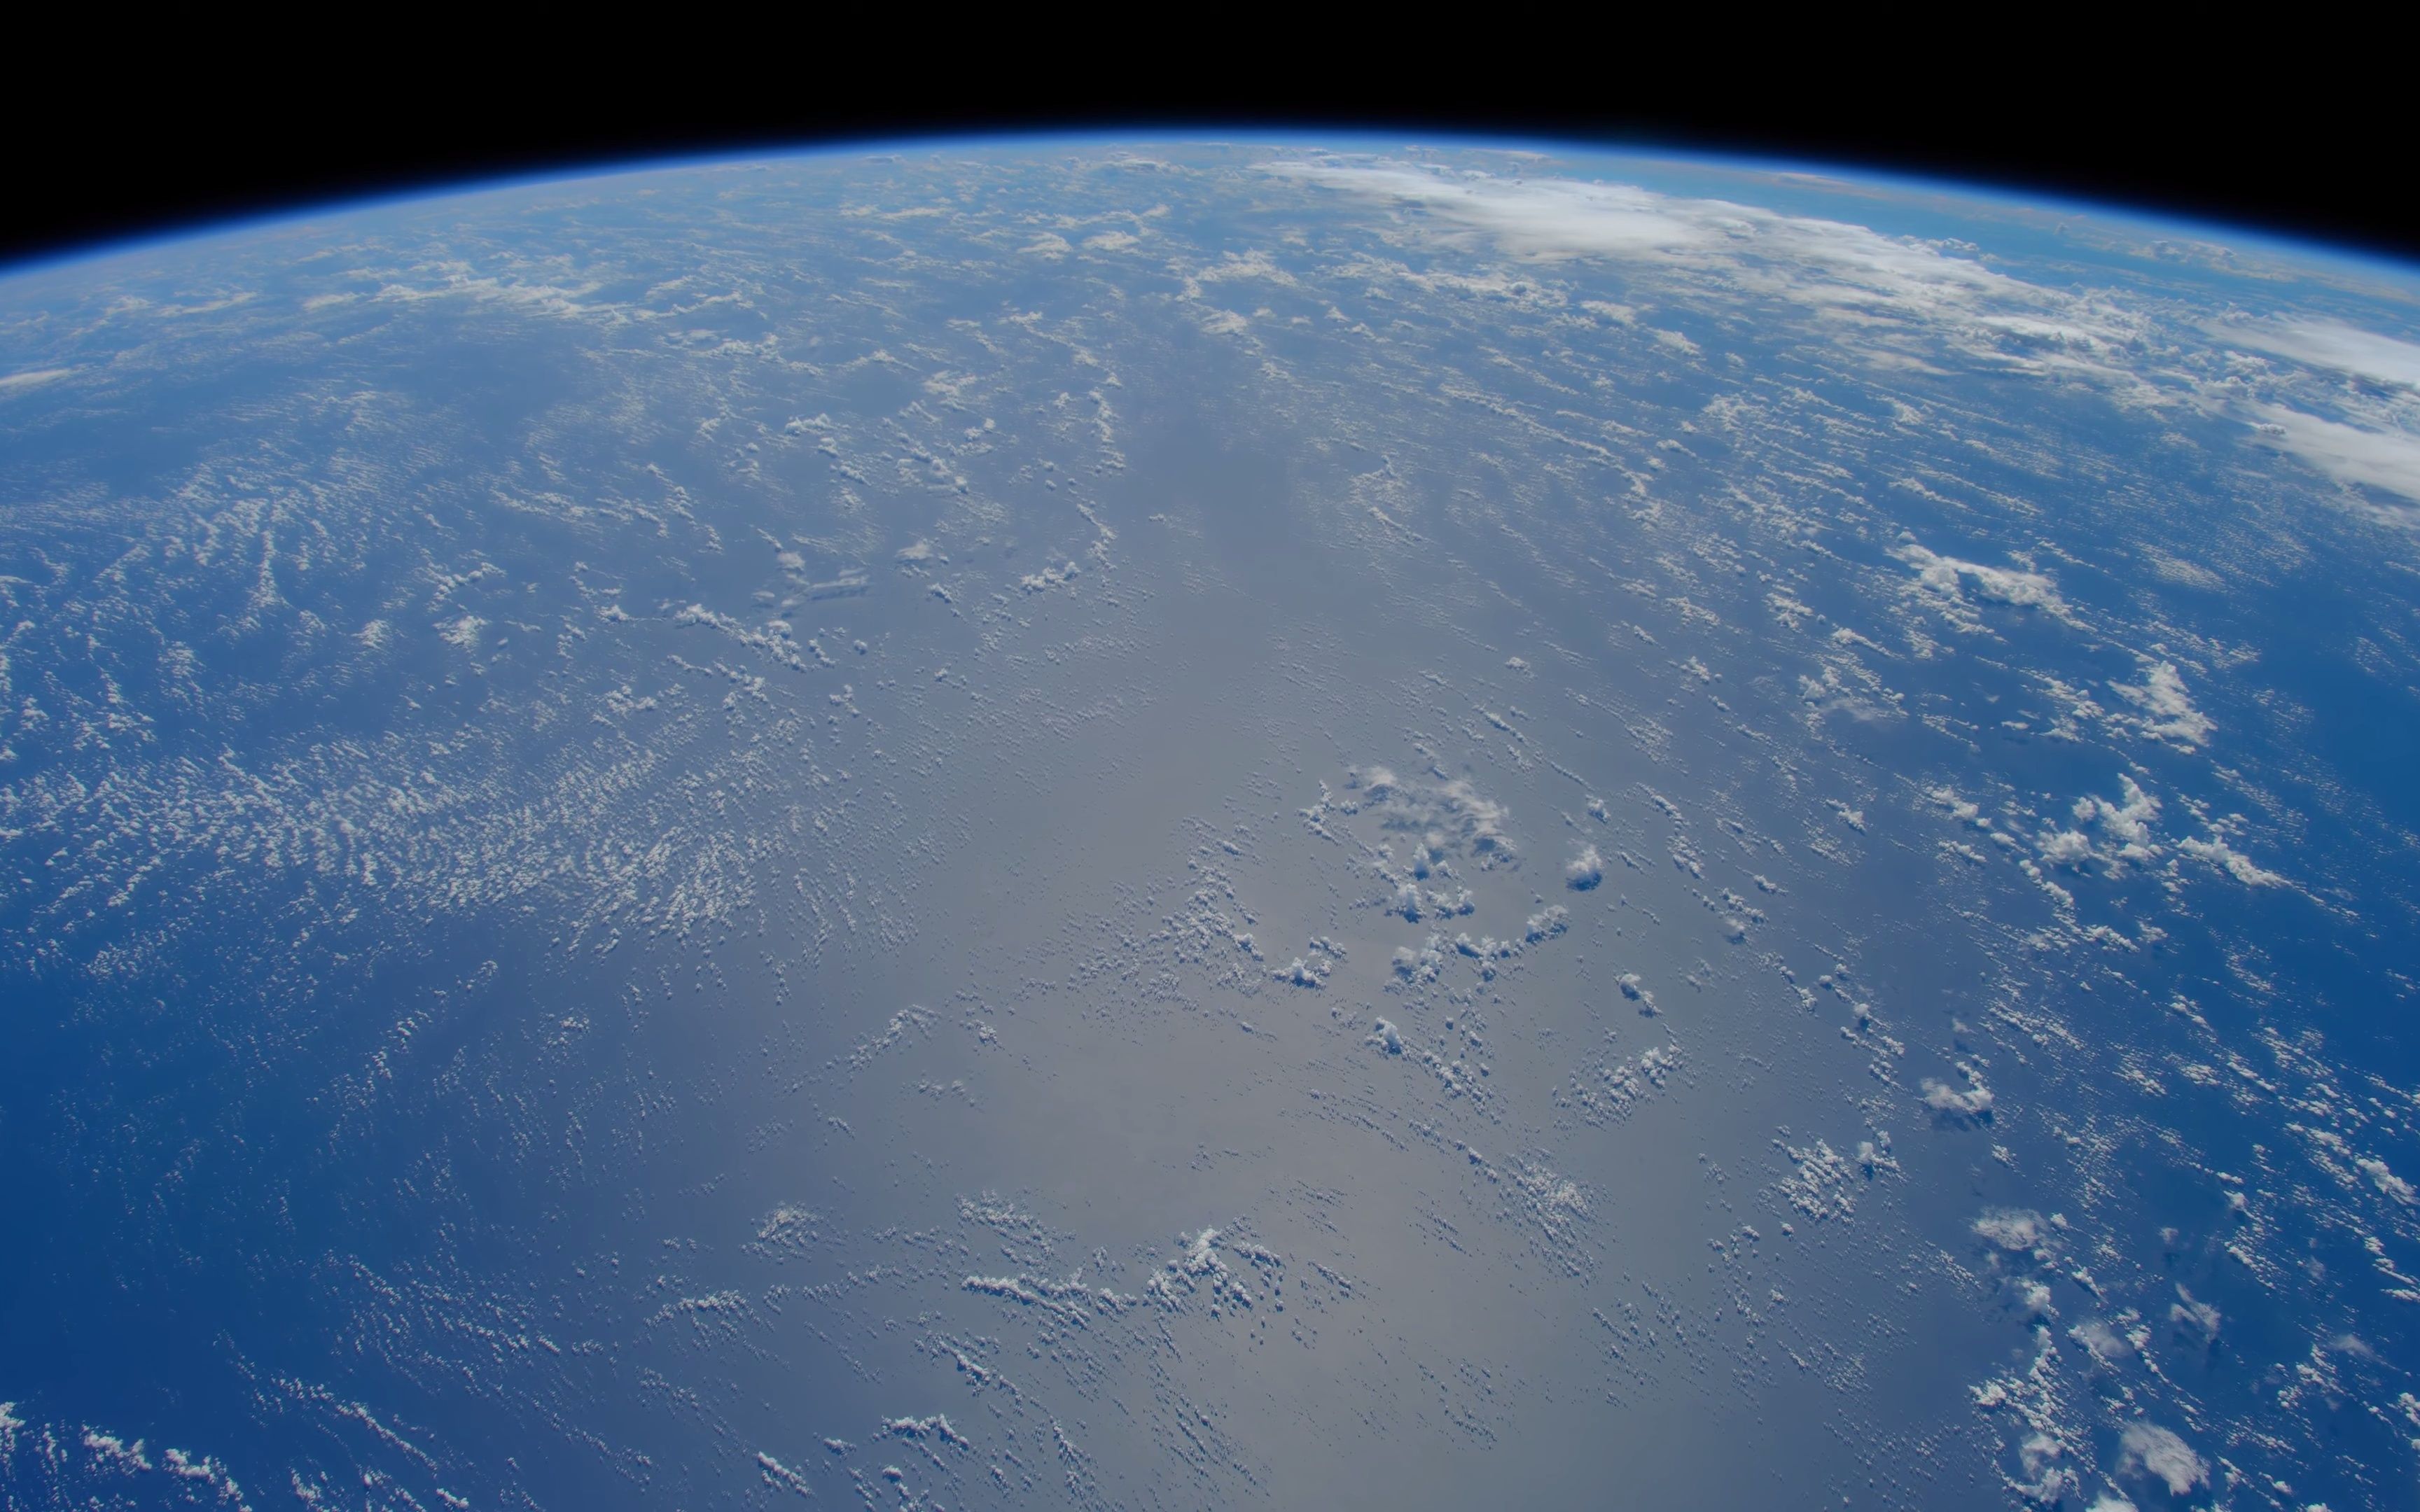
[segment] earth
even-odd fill
[[[1630,1505],[2413,1507],[2420,1492],[2420,271],[2344,253],[1978,191],[1728,162],[1449,143],[978,141],[659,168],[330,209],[13,270],[0,295],[0,1504],[27,1508],[1106,1507]]]

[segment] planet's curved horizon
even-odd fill
[[[1027,128],[940,127],[925,131],[885,131],[792,137],[780,134],[706,146],[575,152],[544,162],[452,168],[358,187],[297,190],[224,210],[163,211],[147,224],[45,245],[0,260],[0,282],[232,238],[306,229],[328,218],[401,209],[479,195],[551,190],[653,174],[766,169],[781,165],[917,157],[965,151],[1083,151],[1141,145],[1302,146],[1371,154],[1458,152],[1590,162],[1624,162],[1831,186],[1880,188],[1908,196],[1935,196],[2035,214],[2126,224],[2147,232],[2257,248],[2286,259],[2351,265],[2386,279],[2420,278],[2420,255],[2385,241],[2333,233],[2283,213],[2262,219],[2216,209],[2141,205],[2082,183],[1995,177],[1987,169],[1926,166],[1878,151],[1868,159],[1826,158],[1776,138],[1767,145],[1719,147],[1685,141],[1486,127],[1338,130],[1318,125],[1220,118],[1194,130],[1164,122],[1134,127],[1109,122]]]
[[[310,208],[0,269],[0,1506],[1461,1506],[1527,1500],[1691,1505],[2409,1506],[2420,1503],[2420,271],[2378,254],[1863,171],[1512,142],[1233,131],[1215,141],[1082,131],[635,164]]]

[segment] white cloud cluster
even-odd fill
[[[1212,1317],[1230,1311],[1249,1311],[1260,1299],[1246,1280],[1256,1273],[1265,1277],[1273,1288],[1282,1287],[1284,1259],[1274,1251],[1253,1242],[1234,1240],[1215,1227],[1206,1227],[1190,1236],[1181,1236],[1182,1252],[1159,1267],[1145,1284],[1145,1290],[1162,1308],[1182,1312],[1192,1298],[1206,1297]],[[1228,1264],[1220,1250],[1228,1250],[1248,1265],[1241,1274]]]
[[[1442,222],[1493,236],[1509,250],[1528,256],[1637,255],[1713,246],[1723,239],[1721,227],[1707,212],[1714,208],[1756,215],[1740,208],[1683,201],[1630,186],[1563,179],[1513,179],[1481,174],[1451,176],[1411,165],[1330,162],[1279,162],[1268,165],[1271,172],[1422,210]]]
[[[2114,872],[2127,863],[2146,864],[2162,855],[2162,847],[2154,841],[2150,825],[2162,810],[2159,799],[2146,792],[2131,776],[2120,774],[2121,802],[2089,795],[2078,799],[2071,810],[2076,821],[2098,827],[2102,839],[2099,844],[2081,828],[2047,832],[2036,842],[2042,858],[2055,864],[2080,867],[2096,860]]]
[[[1991,1119],[1995,1103],[1995,1096],[1972,1067],[1962,1063],[1958,1068],[1965,1086],[1954,1086],[1935,1078],[1925,1078],[1920,1085],[1923,1103],[1941,1119],[1954,1123],[1986,1121]]]
[[[1524,942],[1534,944],[1563,933],[1568,927],[1569,911],[1561,905],[1552,905],[1529,916],[1525,924]]]
[[[2094,1360],[2103,1365],[2117,1365],[2133,1354],[2135,1346],[2130,1337],[2121,1334],[2106,1320],[2094,1318],[2083,1320],[2069,1330],[2068,1336],[2086,1350]]]
[[[2224,836],[2215,834],[2206,839],[2189,837],[2179,841],[2179,849],[2183,855],[2219,870],[2246,886],[2266,887],[2286,886],[2288,879],[2282,874],[2260,867],[2248,856],[2234,849]]]
[[[2354,1164],[2379,1191],[2405,1207],[2420,1203],[2420,1193],[2416,1193],[2412,1183],[2394,1173],[2383,1160],[2373,1158],[2359,1158]]]
[[[1415,984],[1425,984],[1436,980],[1445,964],[1445,943],[1442,934],[1432,933],[1419,950],[1409,947],[1396,948],[1392,957],[1392,966],[1397,975]]]
[[[2111,294],[2033,284],[1984,264],[1968,246],[1886,235],[1869,227],[1722,201],[1674,196],[1620,183],[1436,169],[1415,163],[1337,157],[1269,162],[1267,172],[1397,208],[1416,229],[1449,243],[1482,240],[1523,261],[1620,260],[1640,274],[1662,275],[1673,296],[1734,307],[1744,299],[1780,300],[1820,321],[1828,346],[1887,366],[1923,365],[1944,358],[2010,371],[2091,382],[2128,403],[2188,403],[2251,420],[2257,436],[2337,481],[2420,503],[2420,345],[2332,320],[2244,321],[2213,328],[2167,326],[2158,312]],[[2383,402],[2360,402],[2342,419],[2253,395],[2222,368],[2229,347],[2386,390]],[[1561,296],[1496,271],[1479,276],[1396,269],[1398,275],[1424,285],[1552,303]],[[2146,363],[2145,354],[2188,341],[2221,345],[2203,364]],[[2420,511],[2386,510],[2396,522],[2420,526]],[[1628,325],[1636,312],[1590,301],[1590,308],[1620,311]]]
[[[2139,1420],[2128,1425],[2121,1435],[2118,1472],[2121,1477],[2158,1481],[2171,1497],[2182,1497],[2208,1484],[2208,1467],[2204,1460],[2173,1430]]]
[[[2205,747],[2215,726],[2211,719],[2193,706],[2180,674],[2172,663],[2162,661],[2146,664],[2142,684],[2131,685],[2113,682],[2109,686],[2128,702],[2143,712],[2138,725],[2147,735],[2185,747]]]
[[[464,652],[475,654],[480,647],[482,632],[487,622],[478,616],[465,613],[453,620],[441,624],[437,628],[442,639]]]
[[[1919,586],[1943,598],[1962,601],[1962,579],[1972,584],[1975,594],[1987,601],[2021,607],[2038,608],[2063,619],[2068,611],[2051,579],[2040,573],[1992,566],[1946,556],[1911,542],[1894,550],[1890,555],[1916,570]]]
[[[2257,436],[2343,485],[2372,488],[2420,503],[2420,346],[2329,319],[2237,323],[2215,332],[2224,342],[2319,370],[2332,381],[2325,392],[2304,395],[2300,402],[2344,409],[2344,418],[2331,419],[2292,405],[2263,400],[2249,407]],[[2348,393],[2340,384],[2344,377],[2369,387],[2367,393]]]
[[[1270,173],[1397,207],[1445,240],[1488,239],[1508,254],[1536,262],[1606,257],[1667,274],[1680,289],[1695,285],[1731,304],[1744,295],[1784,301],[1823,320],[1834,346],[1895,364],[1924,361],[1924,352],[1908,349],[1912,335],[1935,351],[2021,372],[2092,372],[2135,386],[2122,351],[2138,339],[2139,322],[2096,299],[2025,283],[1960,254],[1974,250],[1884,234],[1869,227],[1721,201],[1668,195],[1628,185],[1565,178],[1448,173],[1407,162],[1329,158],[1272,162]]]
[[[1324,986],[1330,969],[1328,962],[1323,957],[1314,954],[1308,957],[1296,956],[1286,965],[1272,972],[1273,979],[1298,987],[1316,991]]]
[[[2048,1237],[2049,1227],[2038,1212],[2028,1210],[1993,1209],[1976,1219],[1972,1226],[1975,1235],[2002,1250],[2011,1252],[2029,1252],[2040,1246]]]
[[[1345,784],[1349,795],[1336,806],[1344,814],[1376,810],[1388,829],[1417,833],[1410,868],[1412,877],[1425,879],[1458,854],[1473,857],[1482,869],[1516,862],[1518,855],[1504,826],[1510,814],[1502,805],[1483,795],[1466,779],[1406,779],[1381,764],[1348,770]]]

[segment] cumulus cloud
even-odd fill
[[[1972,1228],[1978,1237],[2000,1249],[2011,1252],[2027,1252],[2039,1247],[2048,1236],[2048,1227],[2039,1213],[2028,1210],[1993,1209],[1975,1220]]]
[[[1602,882],[1604,874],[1603,859],[1597,848],[1592,844],[1585,846],[1565,867],[1565,877],[1568,886],[1576,890],[1592,889]]]
[[[1911,542],[1890,553],[1916,571],[1918,584],[1936,594],[1952,599],[1962,597],[1962,580],[1972,585],[1975,595],[1991,602],[2040,609],[2063,617],[2067,611],[2052,579],[2043,574],[1986,565],[1942,555]]]
[[[2146,734],[2182,746],[2198,747],[2206,745],[2215,724],[2192,705],[2180,673],[2171,662],[2148,663],[2140,686],[2112,682],[2109,686],[2128,702],[2143,712],[2139,724]]]
[[[2172,1497],[2181,1497],[2207,1484],[2209,1469],[2201,1458],[2174,1431],[2147,1422],[2129,1423],[2121,1436],[2118,1473],[2121,1477],[2159,1481]]]
[[[1933,1078],[1923,1079],[1920,1088],[1923,1102],[1938,1118],[1954,1122],[1989,1120],[1995,1103],[1995,1096],[1969,1068],[1962,1072],[1968,1086],[1959,1088]]]
[[[2222,871],[2244,885],[2254,887],[2278,887],[2287,885],[2287,878],[2281,874],[2262,868],[2246,856],[2233,848],[2224,837],[2214,835],[2209,839],[2188,838],[2179,841],[2179,850],[2186,856]]]
[[[1314,955],[1308,958],[1297,956],[1287,965],[1273,972],[1274,979],[1305,989],[1316,990],[1324,987],[1329,967],[1324,958]]]
[[[2095,826],[2102,837],[2099,844],[2080,828],[2047,832],[2035,842],[2041,857],[2054,863],[2079,867],[2088,861],[2100,861],[2114,872],[2125,863],[2147,863],[2160,856],[2163,849],[2154,839],[2150,825],[2162,810],[2159,799],[2146,792],[2131,776],[2120,774],[2121,801],[2088,795],[2077,799],[2071,811],[2078,822]]]
[[[1413,877],[1424,880],[1456,854],[1468,855],[1483,869],[1515,863],[1518,855],[1505,828],[1509,814],[1504,806],[1481,795],[1466,779],[1404,779],[1382,764],[1348,770],[1345,782],[1348,796],[1337,807],[1347,815],[1375,810],[1386,828],[1416,834],[1410,869]]]
[[[2411,1182],[2394,1173],[2384,1161],[2373,1158],[2363,1158],[2356,1161],[2356,1165],[2381,1192],[2403,1206],[2411,1206],[2420,1201],[2420,1196]]]
[[[1417,984],[1423,984],[1436,980],[1445,964],[1445,942],[1442,934],[1431,933],[1421,948],[1416,950],[1409,947],[1398,948],[1393,952],[1392,964],[1396,975]]]
[[[2117,1365],[2133,1353],[2133,1342],[2102,1319],[2087,1319],[2069,1330],[2069,1337],[2086,1349],[2095,1360],[2104,1365]]]

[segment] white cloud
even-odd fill
[[[2411,1182],[2394,1173],[2384,1161],[2373,1158],[2356,1159],[2356,1165],[2381,1192],[2405,1206],[2414,1205],[2420,1198]]]
[[[2223,334],[2235,345],[2390,385],[2420,389],[2420,346],[2332,321],[2305,321],[2287,324],[2242,325],[2227,328]]]
[[[2103,1319],[2088,1319],[2069,1330],[2069,1337],[2084,1347],[2098,1362],[2112,1365],[2121,1362],[2134,1351],[2132,1342]]]
[[[2028,1210],[1995,1209],[1988,1211],[1975,1221],[1972,1227],[1977,1236],[2004,1250],[2014,1252],[2030,1251],[2042,1243],[2047,1235],[2047,1228],[2039,1213]]]
[[[2192,705],[2180,674],[2172,664],[2164,661],[2147,665],[2142,685],[2110,684],[2112,689],[2146,714],[2141,726],[2147,734],[2188,746],[2205,746],[2215,724]]]
[[[25,371],[0,376],[0,397],[48,384],[70,376],[74,369],[58,367]]]
[[[2122,802],[2088,795],[2077,799],[2071,811],[2077,821],[2098,826],[2105,842],[2098,847],[2080,828],[2047,832],[2036,843],[2041,857],[2053,863],[2081,867],[2086,861],[2100,860],[2114,872],[2125,862],[2148,863],[2162,855],[2163,847],[2155,841],[2150,824],[2161,814],[2161,800],[2145,791],[2130,775],[2119,774]]]
[[[1642,1015],[1652,1016],[1656,1009],[1654,995],[1644,986],[1637,973],[1624,973],[1618,979],[1617,985],[1624,997],[1639,1004]]]
[[[1585,846],[1565,867],[1565,876],[1568,886],[1576,890],[1586,890],[1595,887],[1602,882],[1604,874],[1603,859],[1598,848],[1591,844]]]
[[[1705,215],[1706,202],[1683,202],[1634,187],[1560,179],[1510,179],[1482,175],[1454,177],[1407,165],[1282,162],[1269,165],[1272,172],[1427,210],[1436,217],[1493,235],[1509,249],[1527,255],[1553,257],[1641,254],[1706,245],[1719,236]],[[1717,207],[1743,214],[1757,214],[1735,207]]]
[[[1733,299],[1743,293],[1785,299],[1838,322],[1831,334],[1837,344],[1859,332],[1868,355],[1902,363],[1921,358],[1889,348],[1889,327],[1921,327],[1968,358],[2028,371],[2087,370],[2140,387],[2115,358],[2116,348],[2133,341],[2140,325],[2102,302],[2030,285],[1931,242],[1887,235],[1853,224],[1782,213],[1725,201],[1667,195],[1634,186],[1564,178],[1452,174],[1401,162],[1331,160],[1273,162],[1267,171],[1404,208],[1448,239],[1486,237],[1515,256],[1535,260],[1617,258],[1664,269]]]
[[[2121,1436],[2118,1472],[2121,1476],[2142,1476],[2162,1482],[2171,1496],[2182,1497],[2207,1482],[2208,1465],[2172,1430],[2144,1422],[2130,1423]]]
[[[1892,551],[1891,555],[1916,570],[1918,583],[1934,594],[1947,598],[1962,598],[1962,580],[1971,583],[1977,595],[1988,601],[2040,609],[2063,618],[2067,611],[2051,578],[2036,572],[1995,567],[1941,555],[1911,542]]]
[[[1370,810],[1382,815],[1386,828],[1418,833],[1412,847],[1411,876],[1421,881],[1447,870],[1444,864],[1452,853],[1468,854],[1484,869],[1516,861],[1516,851],[1504,828],[1509,814],[1503,805],[1480,794],[1466,778],[1431,781],[1401,778],[1387,766],[1348,769],[1345,783],[1348,795],[1335,806],[1348,815]],[[1319,822],[1331,801],[1325,797],[1305,815]],[[1468,911],[1441,905],[1439,912]]]
[[[2167,1317],[2174,1327],[2205,1342],[2214,1339],[2219,1334],[2223,1320],[2219,1310],[2208,1302],[2196,1299],[2185,1287],[2178,1286],[2179,1301],[2170,1306]]]
[[[2184,855],[2225,872],[2238,881],[2251,887],[2273,887],[2286,885],[2287,880],[2282,874],[2261,868],[2243,854],[2233,849],[2224,837],[2214,835],[2208,840],[2188,838],[2179,841],[2179,848]]]
[[[1944,1119],[1960,1120],[1985,1119],[1992,1114],[1996,1099],[1991,1090],[1969,1073],[1970,1086],[1962,1089],[1932,1078],[1925,1078],[1921,1084],[1924,1104]]]
[[[2262,436],[2338,482],[2373,487],[2420,502],[2420,435],[2404,430],[2378,431],[2346,424],[2277,405],[2258,406]]]

